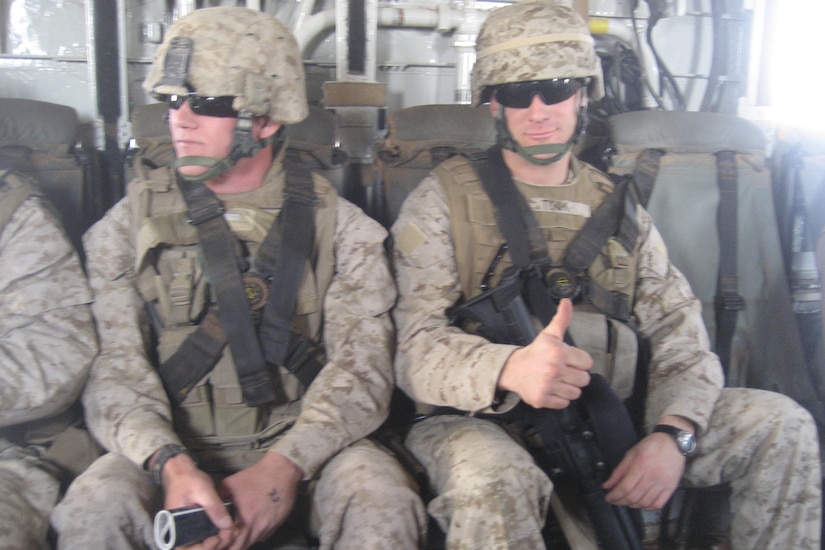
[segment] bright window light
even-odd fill
[[[773,41],[766,45],[765,54],[770,56],[771,73],[770,80],[772,110],[776,123],[818,130],[825,128],[825,103],[818,98],[825,86],[825,74],[822,57],[822,23],[825,19],[825,0],[783,0],[777,3],[773,21],[767,23],[773,27]]]

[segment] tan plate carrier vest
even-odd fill
[[[128,193],[137,247],[136,264],[138,290],[155,318],[151,321],[156,333],[158,360],[162,363],[174,353],[214,300],[203,266],[196,228],[185,221],[186,205],[170,168],[161,168],[140,175],[129,186]],[[203,469],[215,471],[237,470],[253,464],[275,439],[292,425],[300,410],[300,403],[306,388],[283,366],[270,366],[270,372],[275,383],[280,386],[284,400],[256,407],[246,406],[228,345],[216,365],[192,390],[180,406],[173,409],[175,429],[187,446],[194,451]],[[311,259],[299,287],[293,329],[318,343],[322,342],[322,308],[323,298],[334,274],[335,262],[333,241],[337,195],[333,187],[319,176],[313,175],[314,190],[319,201],[314,211],[315,237]],[[246,246],[253,257],[281,209],[264,210],[254,205],[231,202],[223,197],[228,221],[235,236]],[[270,184],[272,193],[282,194],[283,186]],[[269,292],[278,292],[276,280]],[[242,220],[234,224],[229,218]]]
[[[481,283],[505,240],[499,230],[493,207],[473,166],[465,157],[455,156],[436,167],[433,172],[444,188],[449,206],[458,274],[465,301],[479,294]],[[575,179],[571,185],[554,187],[552,199],[547,198],[547,187],[529,186],[516,180],[516,185],[525,197],[547,239],[549,255],[554,264],[561,266],[561,260],[571,240],[586,222],[590,215],[560,216],[561,211],[585,213],[596,209],[615,186],[610,178],[586,164],[574,159],[571,168]],[[604,375],[613,389],[622,398],[629,397],[634,387],[638,350],[637,334],[628,324],[608,317],[589,304],[577,303],[570,331],[576,344],[590,353],[595,361],[593,371]],[[635,291],[637,260],[612,236],[586,274],[605,289],[622,293],[632,298]],[[500,260],[490,281],[491,288],[498,282],[503,271],[513,263],[506,252]]]

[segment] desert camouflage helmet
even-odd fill
[[[202,96],[236,96],[232,106],[237,110],[247,110],[253,115],[265,115],[282,124],[294,124],[304,119],[308,113],[302,56],[296,40],[290,30],[275,18],[262,12],[245,8],[224,6],[196,10],[171,25],[162,44],[157,50],[152,67],[143,84],[144,90],[156,97],[193,92]],[[187,65],[183,54],[187,43],[192,46]]]
[[[593,39],[585,22],[574,10],[564,5],[550,3],[545,0],[518,3],[493,10],[483,24],[476,42],[477,58],[472,71],[472,84],[473,104],[478,105],[489,99],[488,87],[506,83],[565,78],[590,78],[589,98],[598,99],[603,96],[603,79],[600,61],[595,51]]]

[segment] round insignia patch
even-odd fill
[[[245,293],[251,310],[257,311],[263,308],[267,301],[268,297],[268,286],[264,280],[256,273],[245,273],[242,279]]]
[[[559,270],[550,273],[548,276],[548,286],[551,294],[555,299],[559,300],[563,298],[568,298],[572,299],[578,295],[580,288],[575,276],[564,270]]]

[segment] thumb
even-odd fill
[[[554,316],[548,324],[542,331],[542,334],[550,336],[562,341],[572,318],[573,308],[571,300],[567,298],[563,298],[560,302]]]
[[[226,505],[222,502],[218,501],[217,503],[212,502],[204,507],[204,511],[215,526],[221,530],[231,528],[233,525],[233,521]]]

